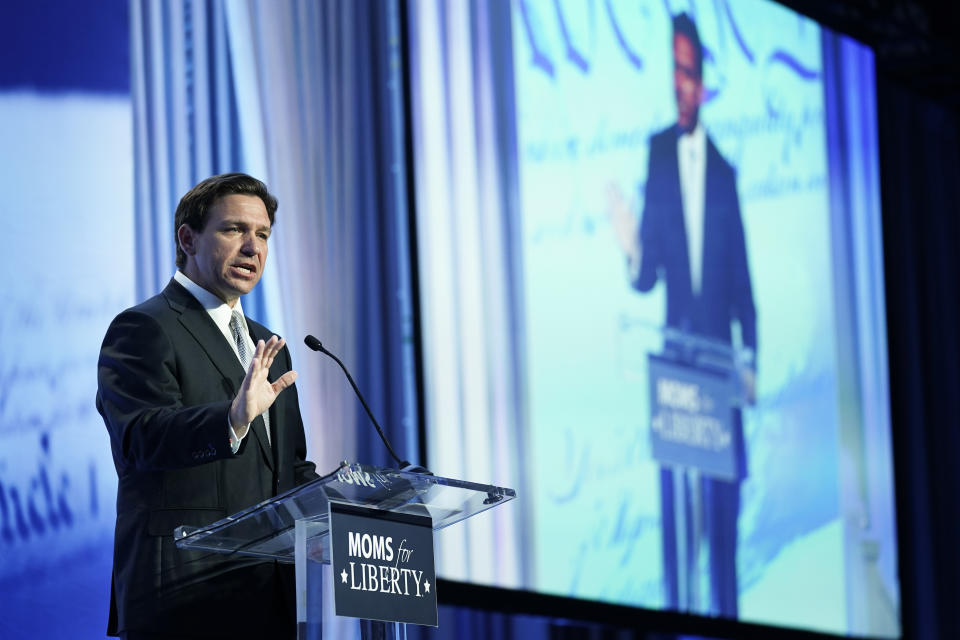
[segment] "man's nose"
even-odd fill
[[[240,250],[246,255],[251,256],[256,255],[259,251],[259,244],[255,233],[249,233],[244,236],[243,243]]]

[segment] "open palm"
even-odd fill
[[[275,381],[271,383],[268,378],[269,370],[276,356],[285,344],[284,340],[274,335],[267,341],[259,340],[256,349],[238,393],[231,406],[230,415],[231,423],[236,426],[249,424],[259,415],[267,411],[282,391],[294,383],[297,377],[297,371],[288,371]]]

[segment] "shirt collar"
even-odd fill
[[[238,299],[233,309],[215,295],[194,282],[181,271],[177,270],[174,275],[174,279],[190,292],[204,308],[219,327],[228,327],[234,310],[239,311],[243,318],[242,302]]]
[[[705,130],[699,118],[694,129],[689,133],[680,132],[679,141],[680,139],[681,144],[694,144],[699,148],[705,140]]]

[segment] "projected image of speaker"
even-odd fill
[[[441,16],[430,2],[411,6],[409,12],[421,336],[429,467],[439,474],[488,479],[519,491],[516,506],[438,538],[438,574],[452,581],[556,597],[558,613],[580,602],[635,607],[640,615],[673,612],[745,626],[787,627],[837,635],[899,637],[900,625],[880,222],[873,56],[869,49],[775,3],[527,2],[449,6]],[[477,553],[474,540],[502,540],[496,559]]]

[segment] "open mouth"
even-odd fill
[[[253,265],[245,264],[237,264],[232,267],[237,270],[241,275],[251,276],[256,273],[256,269]]]

